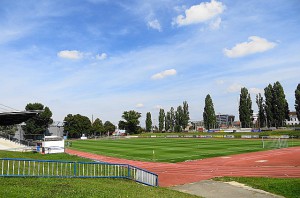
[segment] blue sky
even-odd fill
[[[67,114],[80,114],[90,117],[98,117],[104,121],[109,120],[117,124],[124,110],[135,110],[142,113],[141,125],[144,125],[146,112],[152,112],[152,118],[157,120],[159,108],[164,108],[167,112],[172,106],[175,108],[186,100],[189,106],[191,120],[201,120],[204,106],[204,100],[207,93],[212,96],[216,113],[226,113],[238,116],[238,99],[241,87],[247,87],[251,94],[254,110],[256,110],[255,95],[263,90],[268,84],[278,81],[283,85],[290,110],[294,110],[294,91],[299,82],[300,64],[300,5],[298,0],[285,1],[281,0],[251,0],[247,1],[219,0],[208,1],[194,0],[129,0],[120,1],[98,0],[0,0],[0,64],[1,78],[0,83],[1,103],[20,110],[24,109],[27,103],[39,102],[49,107],[53,111],[53,120],[62,121]]]

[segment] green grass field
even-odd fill
[[[109,156],[121,158],[145,161],[170,162],[174,163],[189,160],[201,159],[220,156],[259,151],[263,150],[261,140],[256,140],[248,139],[250,140],[234,139],[216,139],[176,138],[133,138],[129,139],[119,139],[111,140],[113,139],[91,140],[78,140],[72,142],[72,148],[78,150]],[[295,146],[300,145],[300,141],[293,140],[293,145]]]
[[[187,132],[189,133],[184,132],[178,133],[179,132],[157,133],[145,133],[137,134],[138,136],[143,137],[152,137],[150,136],[165,137],[171,135],[185,136],[186,135],[208,135],[213,136],[228,135],[232,135],[236,137],[234,138],[241,138],[242,135],[258,135],[259,137],[266,136],[274,136],[287,135],[292,136],[295,138],[300,138],[300,131],[298,130],[275,130],[277,131],[273,131],[255,132],[237,132],[233,133],[225,132],[212,132],[214,133],[208,132]]]

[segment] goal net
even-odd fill
[[[262,139],[262,147],[265,148],[269,149],[284,148],[288,147],[288,138],[284,137],[277,137],[263,136]]]

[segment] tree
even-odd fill
[[[285,96],[283,88],[279,82],[278,81],[274,83],[273,88],[273,112],[275,124],[276,127],[280,127],[284,126],[285,119],[286,119],[290,118],[288,116],[289,113],[287,99],[286,101]]]
[[[170,112],[170,131],[173,132],[174,132],[175,120],[175,114],[174,109],[175,108],[171,107]]]
[[[116,128],[114,124],[109,121],[106,121],[104,124],[104,131],[107,132],[114,132]]]
[[[147,112],[146,117],[146,122],[145,120],[146,127],[146,131],[149,132],[150,132],[152,128],[152,124],[151,113],[149,112]]]
[[[265,89],[265,96],[266,100],[265,105],[265,109],[267,120],[267,126],[270,127],[280,127],[284,125],[285,119],[289,119],[289,109],[287,101],[285,98],[285,96],[283,88],[279,82],[275,82],[273,86],[270,83]]]
[[[298,120],[300,120],[300,83],[299,83],[295,91],[295,108]]]
[[[182,126],[184,130],[188,125],[189,119],[190,119],[189,114],[188,105],[187,101],[184,101],[183,104],[183,109],[182,122]]]
[[[164,109],[160,109],[159,114],[159,119],[158,117],[159,123],[159,130],[161,133],[164,129],[165,121],[165,114]]]
[[[183,109],[181,105],[177,107],[177,111],[175,113],[175,122],[174,131],[178,132],[182,132],[182,123],[183,113]]]
[[[258,117],[259,127],[265,127],[266,125],[265,107],[264,103],[263,98],[260,93],[257,95],[256,96],[256,101],[258,108]]]
[[[215,113],[213,102],[211,96],[208,94],[205,99],[205,105],[203,115],[204,124],[205,128],[209,130],[210,129],[214,126],[215,126],[216,122],[216,118]]]
[[[123,112],[122,118],[125,120],[126,129],[129,134],[139,133],[137,132],[139,132],[138,128],[139,129],[138,125],[140,124],[139,118],[141,117],[141,113],[137,112],[133,110],[129,111],[127,111]]]
[[[167,133],[170,129],[171,127],[171,113],[169,112],[167,112],[165,120],[165,130]]]
[[[248,89],[244,87],[242,88],[241,89],[240,99],[239,108],[239,117],[241,124],[242,128],[251,127],[252,115],[253,111],[252,110],[252,103],[250,95],[250,93],[248,93]]]
[[[102,121],[98,118],[92,123],[92,127],[91,129],[92,133],[96,136],[96,135],[100,135],[101,136],[104,131],[104,127]]]
[[[17,125],[9,125],[5,126],[0,126],[0,131],[5,137],[14,136],[16,131],[17,131]]]
[[[273,88],[271,84],[270,84],[264,89],[265,99],[265,110],[267,126],[269,127],[273,126],[274,121],[273,108]]]
[[[26,121],[25,124],[27,125],[22,126],[22,128],[25,134],[25,138],[28,139],[40,139],[42,138],[41,135],[44,135],[49,126],[49,125],[53,123],[52,117],[52,113],[48,107],[43,107],[45,106],[40,103],[28,103],[25,108],[27,111],[34,110],[42,110],[42,112]]]
[[[126,122],[122,120],[120,120],[118,124],[118,128],[124,130],[126,130]]]
[[[77,114],[76,115],[68,114],[64,119],[65,124],[64,126],[64,130],[67,135],[68,133],[68,137],[73,138],[78,138],[82,136],[84,134],[88,136],[92,134],[91,123],[90,119],[88,117]]]

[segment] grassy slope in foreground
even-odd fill
[[[14,178],[0,177],[0,197],[73,197],[71,198],[80,197],[134,197],[144,197],[146,198],[151,197],[155,198],[164,197],[184,197],[182,198],[197,197],[191,195],[160,187],[150,187],[139,184],[129,180],[121,179],[93,179],[89,178],[85,179],[73,178],[18,178]],[[25,158],[29,159],[52,160],[77,161],[90,161],[90,160],[66,154],[59,154],[43,155],[36,153],[26,153],[6,151],[0,151],[0,158]]]
[[[168,162],[174,163],[189,160],[203,159],[213,157],[259,151],[266,150],[263,149],[261,140],[224,139],[224,138],[217,139],[179,138],[132,138],[130,139],[121,139],[109,140],[105,139],[101,140],[82,140],[74,141],[71,148],[74,149],[97,154],[127,159],[145,161]],[[293,140],[293,145],[300,145],[300,141]]]
[[[300,198],[300,178],[267,178],[247,177],[224,177],[220,178],[214,178],[214,180],[221,181],[234,181],[245,184],[249,186],[254,188],[259,189],[279,195],[281,195],[287,198]]]
[[[42,178],[0,178],[0,197],[45,197],[43,198],[52,197],[70,197],[74,198],[79,197],[105,197],[109,198],[113,197],[150,198],[161,198],[174,197],[191,198],[196,196],[191,195],[168,189],[164,188],[144,186],[131,181],[118,179],[82,179]]]

